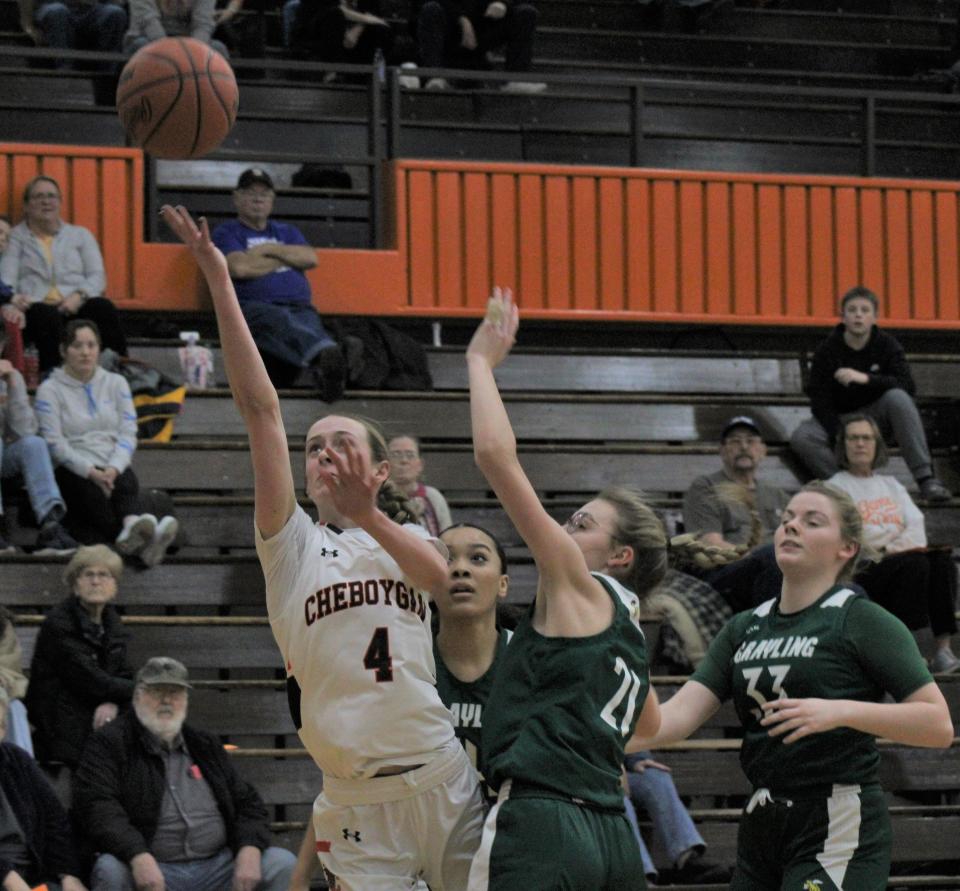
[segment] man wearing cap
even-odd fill
[[[684,526],[687,531],[696,534],[707,544],[726,548],[750,543],[754,533],[754,515],[749,506],[740,499],[725,498],[716,488],[724,484],[740,485],[751,496],[760,526],[760,540],[768,541],[779,522],[780,515],[789,500],[785,491],[757,479],[756,472],[767,452],[758,424],[748,416],[742,415],[730,419],[723,428],[719,453],[724,467],[719,471],[696,478],[686,492],[683,503]]]
[[[876,322],[879,303],[876,293],[857,285],[841,297],[841,322],[815,352],[811,365],[807,392],[810,398],[813,417],[801,423],[791,437],[791,448],[815,477],[827,479],[839,471],[833,445],[844,415],[860,412],[870,415],[878,424],[885,437],[895,439],[910,471],[918,485],[921,498],[933,502],[949,500],[951,493],[934,475],[931,457],[919,413],[913,399],[916,387],[902,347],[894,337],[879,329]]]
[[[275,196],[273,181],[265,170],[251,167],[240,175],[233,197],[238,217],[215,228],[211,238],[225,255],[243,314],[275,387],[290,387],[302,369],[309,367],[326,403],[340,398],[344,387],[345,366],[341,349],[326,330],[318,313],[311,303],[311,288],[304,271],[317,266],[316,253],[296,226],[270,219]]]
[[[257,791],[238,776],[217,737],[185,724],[190,686],[186,667],[168,657],[152,657],[135,677],[133,707],[90,738],[74,779],[74,810],[97,856],[90,884],[97,891],[286,891],[296,858],[290,851],[269,846],[268,813]]]

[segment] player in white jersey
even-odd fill
[[[447,569],[440,544],[415,524],[402,525],[404,498],[387,480],[389,472],[385,441],[372,425],[352,417],[331,414],[315,422],[306,435],[306,491],[321,522],[315,525],[297,503],[279,400],[243,318],[222,253],[211,243],[205,219],[198,228],[184,208],[163,207],[164,219],[191,250],[207,280],[215,308],[227,377],[249,435],[254,474],[256,542],[266,581],[268,616],[286,664],[292,709],[302,741],[324,773],[324,788],[313,809],[316,846],[332,891],[384,891],[414,887],[421,874],[434,891],[465,889],[471,859],[480,839],[483,805],[476,773],[454,735],[451,720],[436,691],[427,594],[446,585]]]

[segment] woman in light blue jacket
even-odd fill
[[[35,405],[42,435],[50,447],[56,468],[57,481],[68,508],[74,537],[85,544],[113,542],[120,553],[139,556],[149,566],[160,562],[177,533],[177,520],[169,515],[158,521],[153,515],[139,513],[139,484],[130,464],[136,447],[137,417],[127,379],[99,367],[100,335],[96,324],[79,318],[66,325],[60,349],[64,365],[54,370],[38,389]]]

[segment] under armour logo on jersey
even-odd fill
[[[342,828],[342,832],[344,840],[348,840],[352,837],[357,843],[361,842],[361,837],[359,831],[352,831],[346,828]]]
[[[321,556],[324,557],[329,556],[338,557],[340,552],[336,549],[332,549],[328,550],[327,548],[323,547],[321,549]]]

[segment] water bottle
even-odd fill
[[[384,55],[380,47],[376,47],[373,58],[373,68],[378,83],[384,84],[386,80],[386,67]]]
[[[39,357],[37,349],[33,346],[29,346],[24,351],[23,361],[24,363],[24,371],[23,375],[25,384],[28,389],[36,389],[40,384],[39,361]]]
[[[199,332],[193,331],[180,332],[180,339],[185,343],[184,347],[179,348],[178,353],[185,382],[190,390],[199,390],[206,389],[208,385],[208,378],[213,376],[213,361],[212,352],[207,348],[199,345]]]

